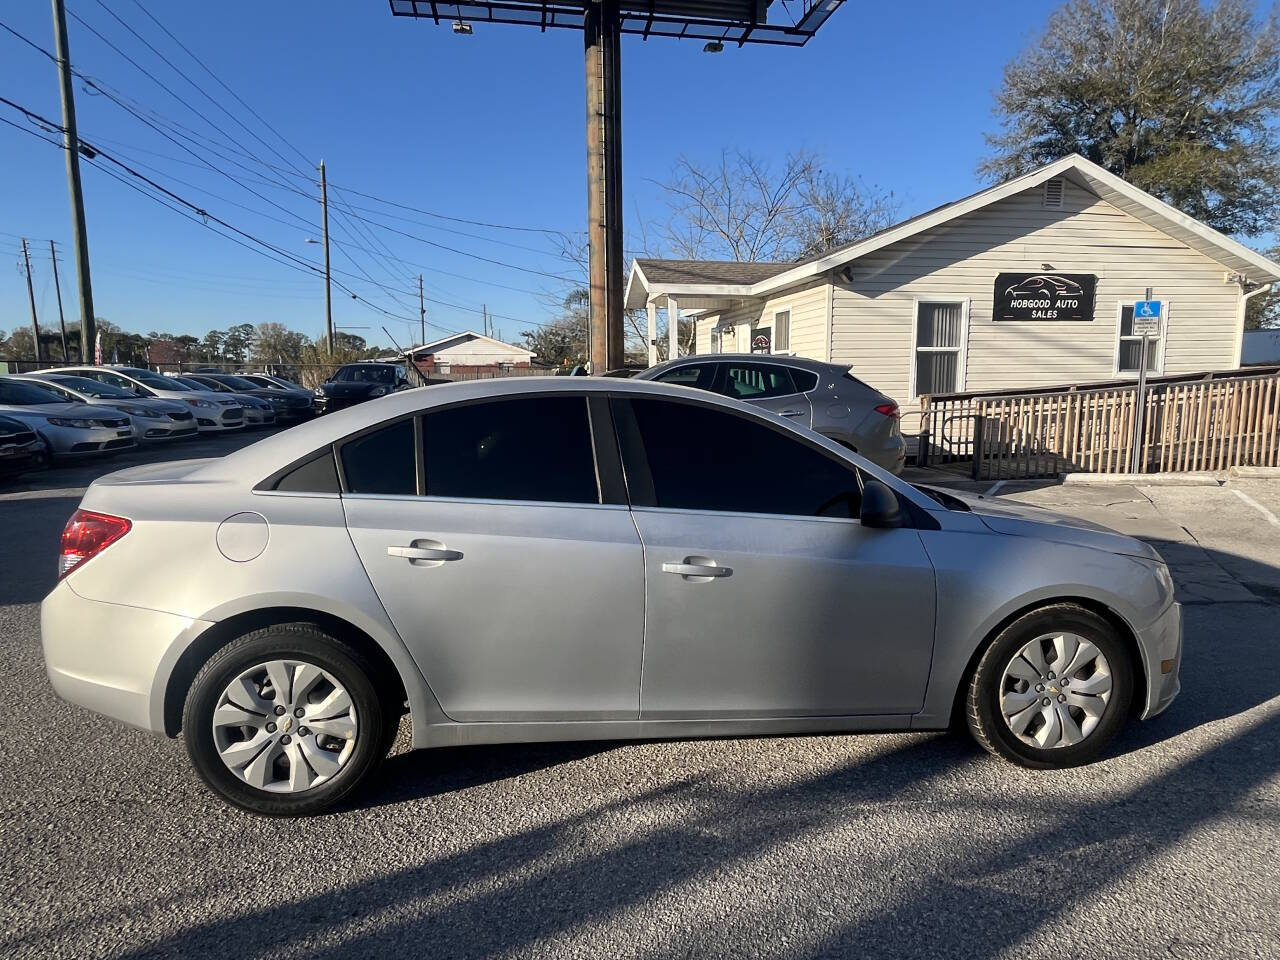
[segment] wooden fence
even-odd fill
[[[918,463],[928,466],[951,465],[978,480],[1052,476],[1067,472],[1129,473],[1134,451],[1138,447],[1138,472],[1219,471],[1238,465],[1280,466],[1280,366],[1179,377],[1156,377],[1147,381],[1140,439],[1136,439],[1138,398],[1135,382],[990,393],[935,395],[921,398],[921,428]]]

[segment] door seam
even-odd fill
[[[648,614],[650,602],[647,556],[647,548],[638,524],[635,519],[635,511],[629,508],[628,514],[636,531],[638,540],[641,547],[641,570],[643,587],[642,600],[642,621],[639,682],[636,721],[640,720],[643,714],[643,694],[645,675],[645,663],[646,645],[649,622]]]

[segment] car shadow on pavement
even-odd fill
[[[617,742],[599,741],[483,745],[414,750],[393,755],[384,762],[373,781],[340,807],[337,812],[366,809],[428,798],[511,779],[552,767],[569,764],[609,751],[617,746]]]

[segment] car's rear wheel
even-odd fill
[[[1133,692],[1134,667],[1129,649],[1113,627],[1096,613],[1073,604],[1057,604],[1025,614],[1003,630],[985,651],[972,676],[966,696],[966,715],[971,734],[985,749],[1021,765],[1036,768],[1055,768],[1079,765],[1096,759],[1127,721]]]
[[[387,752],[390,711],[379,697],[373,670],[359,651],[311,624],[295,623],[268,627],[246,634],[218,651],[197,673],[187,697],[183,717],[183,736],[192,761],[203,780],[226,801],[256,813],[272,816],[296,816],[320,812],[336,804],[364,780]]]

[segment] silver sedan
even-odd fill
[[[182,737],[199,776],[226,801],[268,815],[297,815],[323,810],[354,790],[386,753],[403,712],[410,713],[415,747],[498,742],[942,729],[965,724],[983,747],[1025,767],[1061,767],[1092,761],[1131,718],[1160,714],[1180,690],[1181,618],[1168,569],[1150,545],[1046,512],[990,505],[907,484],[836,443],[737,401],[661,383],[597,378],[511,378],[401,392],[304,424],[221,458],[136,467],[103,477],[89,488],[63,534],[58,583],[42,604],[42,636],[48,675],[63,698],[153,732]]]
[[[64,401],[110,408],[128,415],[132,421],[136,437],[139,441],[148,443],[194,436],[198,433],[194,415],[186,405],[178,402],[136,396],[132,392],[88,378],[51,373],[21,375],[21,379],[30,381],[55,394]]]
[[[131,418],[117,410],[67,401],[37,384],[15,377],[0,377],[0,413],[27,424],[47,446],[50,454],[57,458],[70,458],[109,453],[135,448],[137,444]]]

